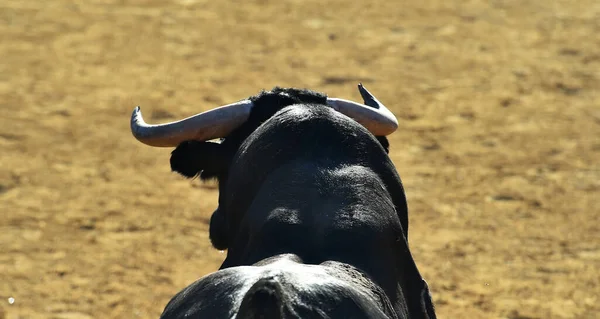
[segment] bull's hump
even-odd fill
[[[348,241],[369,245],[388,238],[393,239],[392,230],[400,228],[393,223],[398,224],[393,204],[379,177],[368,168],[360,165],[342,166],[334,168],[320,167],[316,164],[303,161],[296,161],[278,169],[269,176],[258,192],[249,211],[245,216],[245,223],[253,237],[252,246],[263,247],[272,247],[273,252],[282,253],[290,251],[307,253],[301,257],[320,258],[313,253],[321,250],[333,238],[343,238]]]

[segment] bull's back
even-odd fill
[[[220,208],[224,210],[232,223],[242,223],[241,219],[256,201],[260,191],[270,187],[264,185],[277,179],[277,185],[270,188],[279,188],[289,196],[272,196],[272,200],[279,200],[286,204],[292,201],[301,201],[337,205],[331,198],[337,196],[336,200],[346,196],[355,199],[357,195],[362,197],[364,202],[370,200],[368,208],[375,209],[380,200],[371,200],[367,198],[372,193],[383,194],[391,199],[392,214],[400,220],[402,230],[406,233],[408,225],[406,200],[402,184],[393,164],[382,146],[375,137],[362,126],[351,119],[327,107],[298,105],[285,108],[262,125],[243,143],[233,161],[227,182],[220,201]],[[323,209],[313,215],[318,218],[323,215]],[[230,229],[238,229],[240,224],[230,224]],[[321,193],[309,193],[313,190]]]
[[[393,269],[397,238],[401,235],[401,228],[390,197],[378,176],[364,166],[353,165],[334,168],[324,167],[314,163],[298,160],[289,163],[272,172],[258,191],[242,223],[244,232],[230,249],[227,263],[252,263],[267,257],[283,253],[293,253],[299,255],[305,262],[317,264],[329,260],[336,260],[354,265],[373,275],[375,279],[389,291],[395,290]],[[236,260],[234,256],[243,256],[244,260]]]
[[[396,306],[398,312],[404,311],[403,277],[419,276],[407,247],[408,212],[404,189],[393,164],[377,139],[358,123],[325,107],[300,106],[285,108],[262,125],[242,144],[232,162],[226,184],[221,189],[219,209],[226,219],[229,241],[227,257],[221,268],[250,264],[268,256],[284,253],[298,253],[307,263],[317,263],[327,260],[338,260],[361,268],[383,287]]]

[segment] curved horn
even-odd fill
[[[364,101],[364,105],[359,103],[343,99],[333,98],[328,98],[327,103],[333,108],[341,113],[346,115],[352,118],[369,130],[373,134],[377,136],[386,136],[394,132],[398,127],[398,121],[391,111],[390,111],[369,92],[361,83],[358,86],[359,91]]]
[[[252,102],[248,100],[244,100],[239,102],[227,105],[217,108],[177,121],[168,123],[153,125],[147,124],[144,120],[139,106],[135,108],[132,114],[130,123],[133,136],[142,143],[152,146],[159,147],[174,147],[187,140],[198,140],[203,141],[226,136],[246,121],[250,113],[252,106]]]

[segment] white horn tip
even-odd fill
[[[131,130],[134,136],[137,138],[140,136],[140,127],[145,125],[145,123],[142,116],[140,106],[136,106],[133,111],[131,116],[130,123]]]
[[[132,115],[132,119],[134,117],[137,117],[141,110],[140,106],[136,106],[133,111]]]
[[[143,123],[143,118],[141,113],[141,109],[140,106],[136,106],[133,111],[131,117],[131,122],[138,122],[140,119]]]

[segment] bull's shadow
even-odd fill
[[[329,98],[323,94],[307,90],[275,88],[242,101],[199,114],[180,121],[158,125],[148,125],[143,121],[139,107],[134,112],[131,120],[132,132],[138,140],[152,146],[176,147],[171,156],[171,168],[186,177],[199,176],[202,180],[217,179],[219,186],[219,204],[210,221],[210,239],[215,248],[229,250],[220,271],[234,267],[251,265],[264,259],[282,254],[294,254],[306,264],[318,264],[330,261],[342,262],[356,267],[384,291],[392,305],[394,316],[401,318],[436,318],[426,282],[422,278],[411,255],[408,244],[408,208],[400,177],[388,156],[389,146],[386,136],[395,131],[398,125],[395,116],[361,85],[358,86],[365,105],[342,99]],[[180,318],[166,313],[164,318]]]

